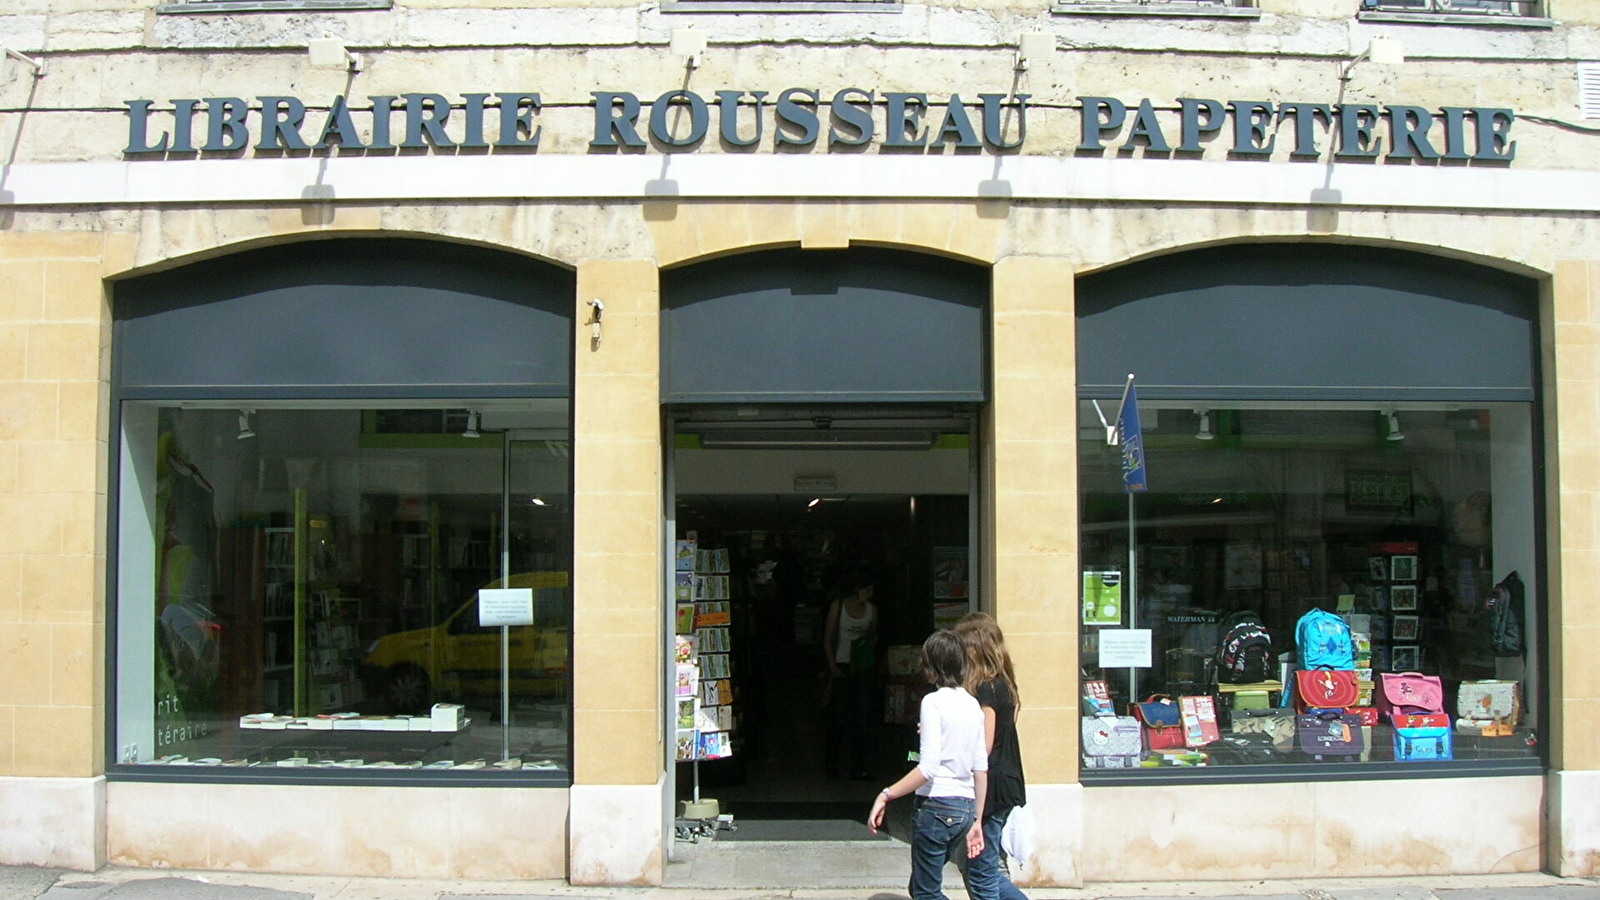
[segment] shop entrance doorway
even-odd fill
[[[720,841],[867,841],[865,816],[875,792],[904,772],[916,743],[915,723],[921,688],[916,652],[929,632],[976,608],[974,416],[966,407],[909,405],[892,407],[758,407],[681,409],[670,415],[673,437],[668,470],[673,650],[669,690],[676,798],[681,802],[711,799],[738,827],[717,834]],[[826,655],[830,607],[863,586],[871,588],[871,639],[839,651],[830,667]]]

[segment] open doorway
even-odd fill
[[[916,718],[923,687],[916,655],[926,635],[975,608],[972,417],[965,408],[881,407],[695,409],[676,413],[669,481],[677,562],[669,595],[675,599],[674,671],[668,707],[674,710],[676,795],[682,801],[711,797],[737,822],[739,840],[857,840],[869,838],[864,823],[874,792],[904,772],[916,743]],[[852,595],[870,602],[869,624],[861,624],[863,605],[844,601]]]

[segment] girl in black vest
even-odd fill
[[[986,745],[989,753],[988,795],[983,807],[983,852],[969,861],[965,872],[970,896],[982,900],[1028,900],[1010,880],[1002,864],[1001,833],[1012,810],[1026,803],[1025,783],[1015,722],[1019,699],[1012,662],[1004,644],[1003,634],[992,616],[977,611],[963,617],[953,629],[961,637],[966,653],[965,687],[978,701],[984,715]]]

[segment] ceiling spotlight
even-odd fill
[[[1398,420],[1397,413],[1393,410],[1387,410],[1382,413],[1387,418],[1388,431],[1386,436],[1386,440],[1391,441],[1399,441],[1404,440],[1405,436],[1402,432]]]
[[[822,498],[818,497],[819,498],[813,498],[807,505],[807,509],[810,510],[815,508],[822,502]]]
[[[1209,409],[1196,409],[1195,412],[1199,418],[1198,429],[1194,439],[1205,441],[1213,440],[1215,436],[1212,430]]]
[[[541,497],[535,496],[530,501],[531,505],[543,507],[547,505],[545,500]]]
[[[477,438],[481,437],[479,430],[479,412],[476,410],[471,410],[468,414],[467,424],[466,429],[462,432],[462,436],[468,438]]]
[[[240,409],[238,416],[239,431],[237,435],[237,440],[244,440],[254,438],[256,434],[251,426],[250,418],[254,410],[246,409]]]

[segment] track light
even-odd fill
[[[251,426],[250,418],[254,410],[246,409],[240,409],[238,416],[239,431],[237,435],[237,440],[245,440],[253,438],[257,435]]]
[[[1199,418],[1198,429],[1194,439],[1205,441],[1213,440],[1215,436],[1212,430],[1209,409],[1196,409],[1195,412]]]
[[[467,424],[466,429],[462,432],[462,436],[468,438],[477,438],[481,437],[479,430],[479,412],[476,410],[471,410],[468,414]]]
[[[1388,430],[1386,437],[1386,441],[1399,441],[1404,440],[1405,436],[1401,430],[1396,411],[1392,410],[1387,410],[1382,413],[1387,418]]]

